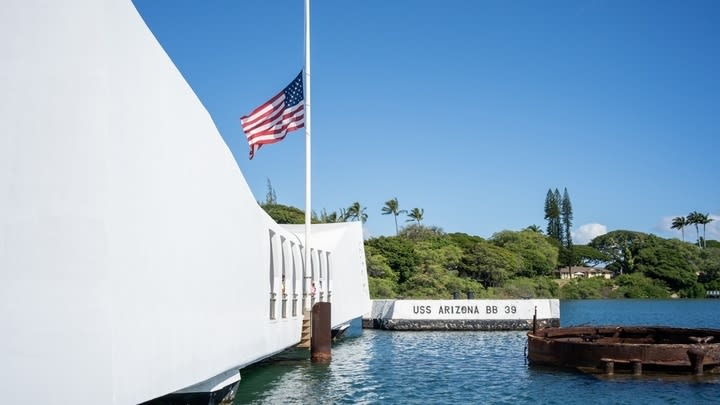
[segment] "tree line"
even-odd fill
[[[305,213],[301,209],[277,203],[277,194],[269,179],[267,181],[267,189],[265,201],[258,201],[258,203],[277,223],[296,224],[301,224],[305,222]],[[360,221],[364,224],[368,220],[367,208],[356,201],[345,208],[329,212],[323,208],[318,215],[314,210],[311,214],[311,219],[312,223],[329,223],[353,221]],[[417,224],[421,224],[424,218],[424,209],[416,207],[409,210],[400,209],[399,203],[397,197],[386,201],[380,212],[384,215],[393,215],[395,224],[396,236],[399,232],[397,217],[404,213],[407,217],[406,222],[413,222]]]
[[[388,199],[380,211],[382,215],[392,215],[396,226],[396,235],[369,238],[364,242],[371,298],[450,298],[456,293],[472,293],[479,298],[633,298],[704,297],[706,290],[720,290],[720,242],[703,240],[696,245],[676,239],[666,239],[650,234],[625,230],[613,231],[594,238],[588,245],[573,245],[571,235],[573,212],[567,188],[562,194],[556,189],[548,191],[545,202],[546,235],[536,224],[517,231],[503,230],[487,238],[461,233],[445,233],[440,227],[422,225],[423,210],[417,208],[409,211],[401,210],[397,198]],[[300,209],[279,204],[268,180],[268,194],[261,206],[279,223],[304,223],[304,213]],[[603,266],[617,275],[609,280],[599,278],[559,280],[557,269],[569,265]],[[313,215],[313,222],[335,222],[347,220],[367,221],[366,208],[355,202],[342,211]],[[407,225],[399,227],[397,217],[407,214]]]

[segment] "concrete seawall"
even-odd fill
[[[480,330],[489,331],[512,330],[532,330],[534,318],[538,328],[560,326],[560,314],[559,299],[525,299],[515,300],[508,300],[373,300],[371,313],[363,317],[363,327],[370,329],[401,330]]]

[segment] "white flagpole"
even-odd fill
[[[305,242],[304,248],[305,262],[305,288],[306,296],[311,287],[311,264],[312,266],[310,243],[311,245],[311,89],[310,82],[311,78],[310,69],[310,0],[305,0],[304,14],[305,16],[305,25],[304,46],[305,50],[304,81],[305,117],[305,152],[306,156],[305,179]],[[305,309],[310,311],[310,300],[306,297],[305,302]]]

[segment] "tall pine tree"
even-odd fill
[[[565,187],[561,204],[561,218],[563,230],[563,245],[566,247],[572,247],[572,238],[571,234],[573,215],[572,206],[570,200],[569,193]]]
[[[566,266],[568,267],[576,264],[571,233],[572,227],[573,213],[569,195],[567,188],[565,188],[560,206],[562,227],[562,238],[563,238],[560,251],[559,266]]]
[[[557,189],[553,192],[553,190],[549,189],[545,201],[545,218],[548,222],[546,233],[549,237],[558,241],[562,246],[562,235],[560,217],[561,213],[559,193]]]

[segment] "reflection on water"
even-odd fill
[[[607,379],[572,371],[527,366],[525,359],[525,332],[396,332],[365,330],[361,337],[346,340],[333,346],[333,361],[329,364],[311,364],[307,351],[244,369],[235,404],[385,404],[513,404],[522,403],[567,404],[577,403],[590,404],[684,403],[715,403],[720,397],[720,384],[717,379],[619,378]],[[565,302],[561,304],[561,319],[564,325],[587,323],[620,324],[640,323],[649,316],[649,323],[676,326],[718,327],[716,315],[720,301],[697,301],[587,301]]]

